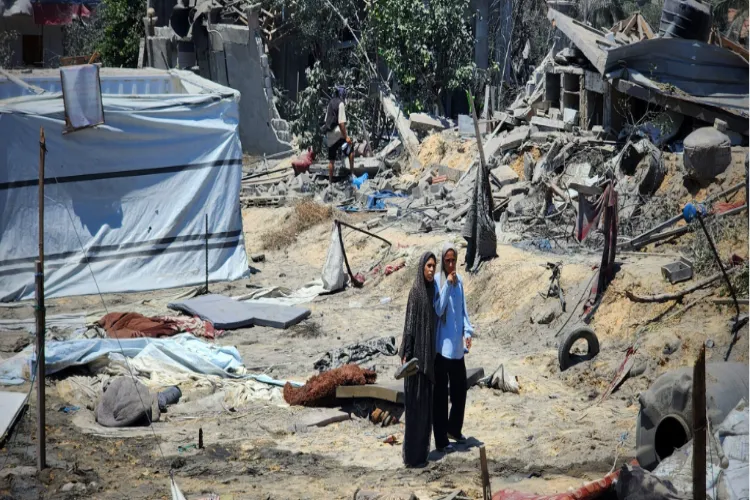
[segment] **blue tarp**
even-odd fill
[[[112,356],[124,356],[128,358],[149,357],[158,360],[161,367],[227,378],[252,378],[265,383],[282,386],[285,381],[278,381],[264,375],[245,375],[241,355],[235,347],[211,344],[186,333],[167,338],[103,339],[82,339],[63,341],[45,341],[45,358],[46,374],[50,375],[72,367],[87,365],[97,360]],[[36,360],[32,345],[19,354],[0,363],[0,385],[20,385],[26,381],[26,376]]]
[[[384,200],[391,198],[397,197],[399,198],[407,196],[401,193],[395,193],[391,191],[386,190],[382,190],[368,196],[367,204],[366,208],[371,210],[372,209],[386,209],[386,204]]]

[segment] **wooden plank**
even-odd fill
[[[21,413],[24,407],[27,403],[29,392],[0,392],[0,408],[4,408],[0,415],[0,443],[4,442],[10,430]]]
[[[479,449],[480,455],[480,459],[481,475],[483,495],[483,500],[492,500],[492,494],[490,481],[487,462],[486,451],[485,447],[483,444]]]

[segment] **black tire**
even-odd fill
[[[599,353],[599,344],[598,339],[595,333],[591,328],[584,326],[580,326],[575,328],[565,335],[564,339],[560,343],[558,349],[558,359],[561,371],[564,371],[578,363],[592,359]],[[580,339],[586,340],[588,347],[588,352],[584,355],[575,355],[570,353],[572,346]]]

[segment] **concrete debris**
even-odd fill
[[[571,130],[571,126],[567,123],[563,121],[559,120],[554,120],[550,118],[546,118],[539,116],[535,116],[530,121],[531,125],[542,131],[548,130],[551,131],[566,131]]]
[[[409,114],[410,126],[412,130],[423,132],[439,131],[448,128],[450,124],[444,119],[431,116],[425,113],[413,113]]]
[[[509,166],[505,165],[501,165],[491,171],[492,176],[499,182],[499,187],[503,187],[518,182],[519,178],[515,171],[512,170]]]

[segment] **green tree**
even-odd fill
[[[101,37],[97,45],[97,49],[100,53],[104,65],[115,67],[133,67],[137,65],[140,39],[146,35],[143,22],[146,12],[145,2],[137,0],[103,0],[99,7],[103,29]]]
[[[474,70],[473,57],[474,40],[470,28],[469,0],[376,0],[371,6],[370,18],[377,41],[378,52],[395,75],[402,100],[411,109],[427,109],[444,92],[466,87],[471,84]]]

